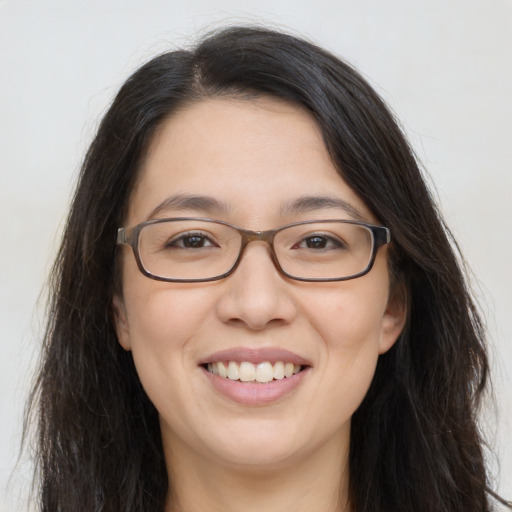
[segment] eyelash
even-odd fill
[[[300,247],[303,243],[307,243],[312,239],[316,238],[321,239],[323,243],[332,245],[329,247],[322,247],[319,249],[327,250],[335,248],[345,248],[346,244],[341,240],[328,235],[322,234],[310,234],[302,239],[299,243],[294,245],[293,248],[302,248]],[[314,249],[314,247],[303,247],[309,249]]]
[[[184,249],[195,248],[193,247],[187,247],[184,242],[186,239],[190,239],[196,237],[201,239],[202,244],[207,241],[209,245],[201,245],[199,248],[210,247],[218,247],[206,234],[199,232],[190,232],[181,234],[168,241],[164,244],[166,248],[175,248]]]

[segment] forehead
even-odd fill
[[[213,198],[224,206],[232,222],[259,223],[259,229],[280,221],[275,217],[287,209],[282,206],[305,196],[333,197],[349,203],[368,220],[372,220],[371,215],[361,200],[343,180],[334,166],[323,141],[321,132],[312,115],[298,106],[273,98],[261,98],[248,100],[228,99],[210,99],[188,106],[167,119],[158,130],[150,146],[141,172],[130,199],[128,220],[130,224],[141,222],[150,217],[152,212],[169,197],[199,195]]]

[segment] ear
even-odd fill
[[[127,351],[131,351],[131,346],[129,332],[128,322],[127,317],[126,310],[123,299],[117,294],[113,298],[113,305],[115,328],[118,340],[121,346]]]
[[[405,285],[402,282],[394,286],[390,294],[386,308],[383,316],[381,328],[381,336],[379,346],[379,355],[387,352],[394,344],[403,330],[407,321],[408,311],[408,299]]]

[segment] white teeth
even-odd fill
[[[231,380],[238,380],[239,378],[239,367],[237,363],[232,361],[230,361],[228,365],[227,373],[227,377]]]
[[[257,382],[264,383],[269,382],[273,380],[273,375],[274,371],[272,366],[270,362],[265,362],[258,364],[256,371],[256,378]]]
[[[249,362],[243,362],[240,364],[239,371],[239,378],[241,381],[246,382],[255,380],[256,376],[256,370],[255,365]],[[230,365],[231,367],[231,362]]]
[[[268,361],[260,363],[256,365],[250,362],[242,362],[238,363],[234,361],[230,361],[226,363],[220,362],[208,363],[207,368],[208,372],[223,378],[227,378],[234,381],[239,380],[243,382],[252,382],[267,383],[273,380],[280,380],[284,378],[289,378],[300,372],[302,367],[289,362],[285,363],[280,360],[273,365]]]
[[[224,362],[220,362],[216,363],[213,363],[212,367],[213,366],[217,366],[218,370],[218,375],[221,377],[226,378],[227,376],[227,371],[226,366],[222,363]]]
[[[280,362],[280,361],[275,363],[274,368],[274,376],[273,374],[274,379],[279,380],[283,379],[285,375],[284,370],[284,366],[283,362]]]

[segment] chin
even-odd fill
[[[242,445],[232,446],[229,451],[225,450],[217,452],[217,460],[223,465],[241,471],[246,471],[255,472],[259,471],[280,470],[284,469],[297,462],[301,457],[301,453],[289,447],[279,446],[254,446],[253,442],[252,445],[246,446]]]
[[[277,470],[299,464],[301,460],[308,458],[324,444],[329,444],[329,435],[324,438],[310,435],[299,425],[292,426],[290,425],[260,424],[259,427],[241,428],[236,432],[230,431],[221,435],[214,441],[210,443],[210,452],[217,461],[224,465],[239,470],[255,471],[262,470]]]

